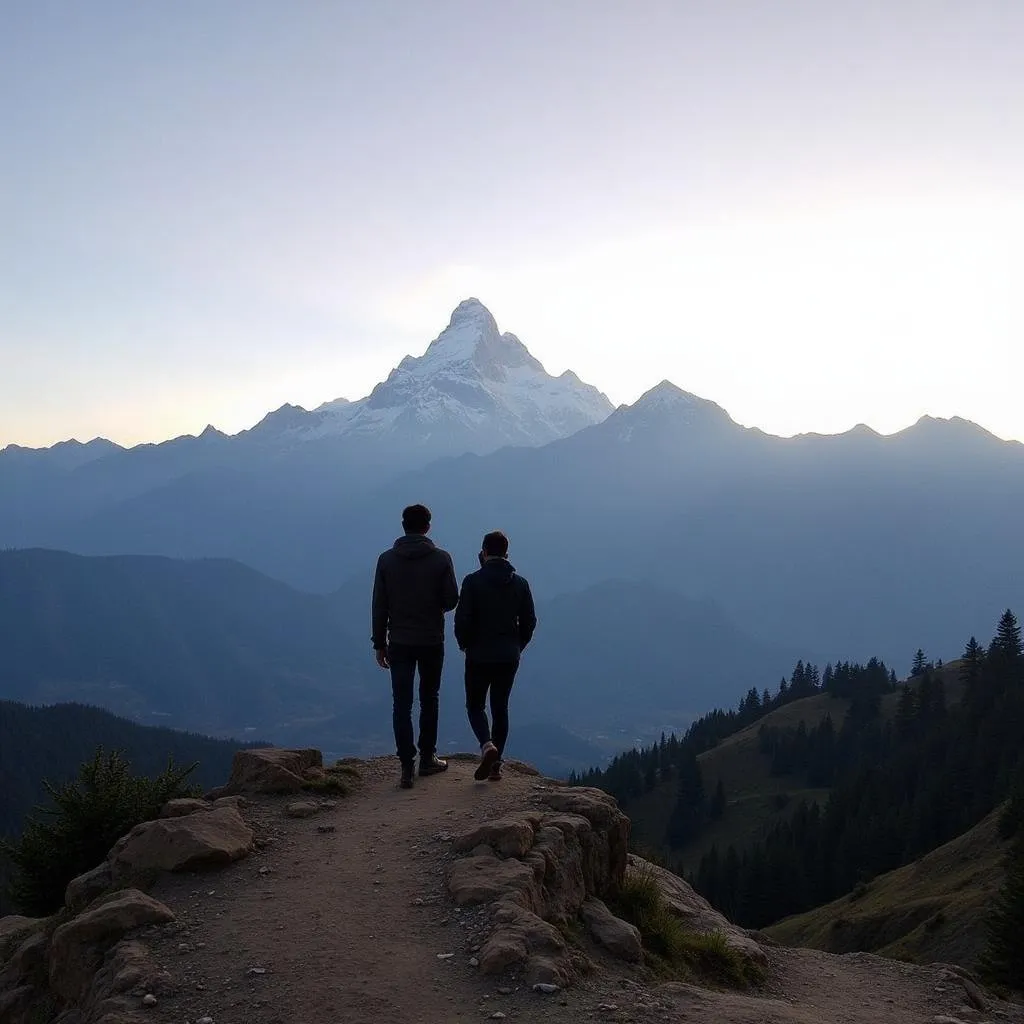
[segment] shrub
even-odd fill
[[[198,795],[199,788],[185,783],[199,762],[183,768],[169,760],[165,771],[153,778],[132,775],[131,766],[120,751],[106,752],[100,747],[91,761],[83,763],[75,780],[58,786],[43,782],[54,806],[37,808],[17,841],[0,843],[0,850],[13,868],[13,879],[9,886],[11,897],[23,914],[43,917],[62,907],[66,885],[76,876],[100,864],[116,841],[138,824],[156,817],[164,803],[170,799]]]
[[[662,895],[655,873],[649,870],[629,871],[612,904],[615,913],[638,928],[644,948],[655,969],[668,977],[694,978],[730,987],[748,987],[762,980],[761,969],[729,944],[722,932],[699,933],[688,930],[667,905]]]

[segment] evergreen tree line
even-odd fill
[[[760,739],[776,770],[834,780],[825,806],[801,801],[789,820],[778,824],[760,841],[744,851],[712,849],[701,862],[692,882],[713,904],[741,924],[755,928],[833,900],[868,879],[909,862],[971,828],[1008,796],[1021,757],[1024,728],[1024,657],[1018,620],[1007,610],[987,650],[972,637],[965,650],[961,676],[964,687],[963,706],[949,713],[942,682],[925,663],[913,688],[903,688],[894,720],[882,721],[871,693],[856,700],[838,733],[829,718],[814,730],[795,730],[786,737],[765,729]]]
[[[597,787],[613,795],[622,805],[652,790],[662,781],[677,776],[684,759],[694,758],[730,736],[754,723],[778,707],[820,692],[822,679],[816,666],[806,664],[801,660],[797,664],[789,680],[783,679],[774,695],[766,688],[762,691],[752,687],[741,700],[735,710],[717,709],[692,722],[682,737],[661,735],[660,741],[648,747],[636,748],[618,755],[604,768],[594,768],[584,772],[570,774],[569,784]]]
[[[635,748],[614,758],[608,767],[570,776],[570,783],[598,787],[615,796],[623,806],[666,782],[675,781],[675,797],[664,840],[669,849],[678,849],[698,836],[702,828],[723,816],[728,798],[720,780],[713,793],[706,793],[697,758],[701,754],[787,704],[823,693],[852,700],[850,715],[858,721],[877,713],[882,695],[896,688],[896,674],[876,658],[864,665],[846,662],[826,665],[823,671],[810,662],[798,661],[789,678],[782,678],[774,694],[768,689],[751,688],[733,711],[716,710],[693,722],[681,738],[673,734],[646,748]]]

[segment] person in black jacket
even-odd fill
[[[402,519],[404,535],[378,557],[372,595],[372,642],[378,666],[391,672],[393,695],[393,723],[397,752],[402,768],[400,786],[412,788],[417,747],[413,740],[412,711],[415,672],[419,668],[419,775],[426,776],[446,771],[448,764],[436,756],[439,698],[444,655],[444,614],[457,606],[459,594],[453,563],[448,552],[436,547],[426,535],[430,528],[431,512],[419,503],[404,509]]]
[[[531,640],[537,623],[532,595],[528,581],[517,573],[508,560],[508,539],[501,531],[485,535],[479,557],[481,568],[464,579],[454,624],[457,643],[466,656],[465,671],[466,701],[469,720],[481,748],[481,761],[473,776],[479,781],[501,779],[501,762],[509,730],[509,700],[522,652]],[[485,706],[489,693],[493,730],[488,722]]]

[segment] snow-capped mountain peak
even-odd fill
[[[475,297],[459,303],[445,328],[420,356],[407,355],[367,397],[355,402],[329,402],[309,414],[309,421],[288,431],[291,441],[345,436],[374,439],[391,446],[437,454],[490,451],[506,445],[532,446],[547,443],[605,419],[613,409],[604,395],[569,371],[552,377],[514,334],[501,332],[491,312]]]
[[[397,375],[412,374],[423,377],[451,368],[469,364],[488,380],[504,380],[507,370],[525,366],[538,373],[545,373],[542,364],[531,355],[525,345],[512,333],[500,333],[496,320],[488,309],[476,298],[470,298],[460,303],[453,312],[445,330],[432,341],[423,355],[419,357],[407,356],[390,376],[389,381]]]

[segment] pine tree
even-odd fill
[[[926,663],[924,651],[919,648],[915,654],[912,665],[911,672],[912,677],[920,676],[924,672]]]
[[[1022,643],[1021,630],[1018,622],[1011,610],[1007,609],[1000,620],[993,645],[1005,658],[1018,659],[1024,656],[1024,647]]]

